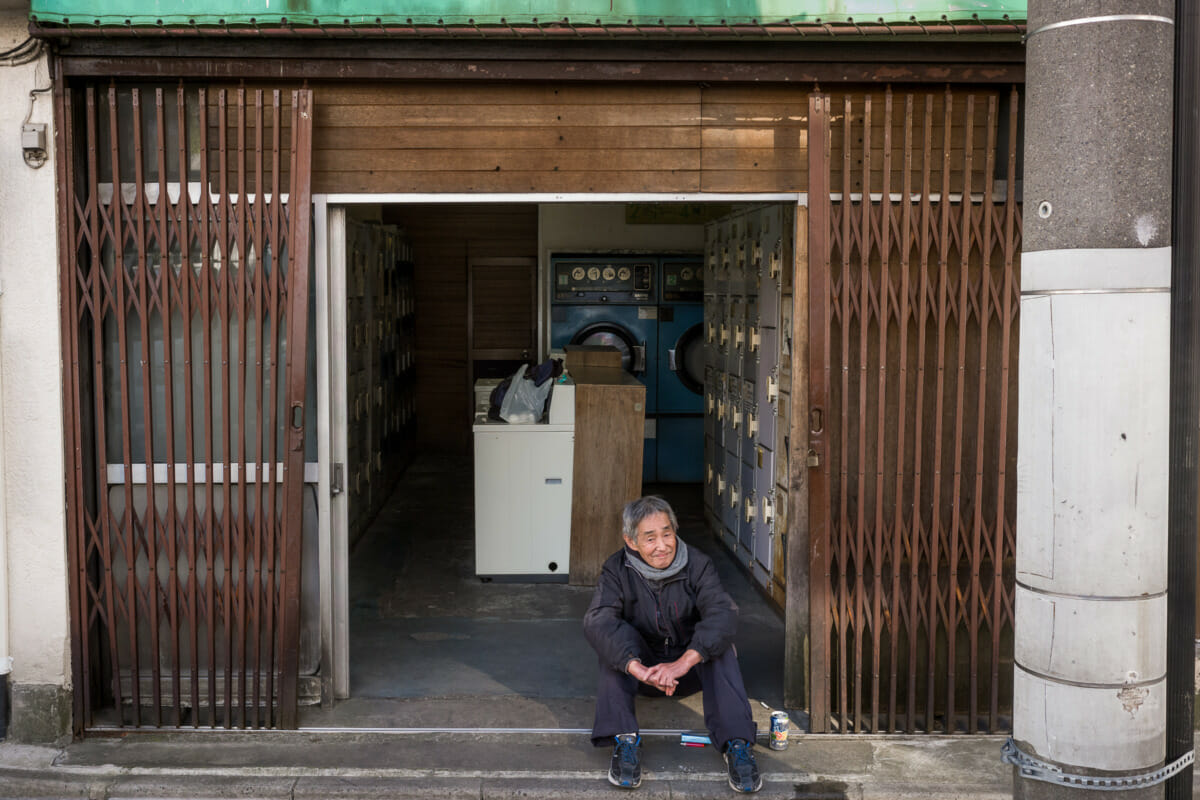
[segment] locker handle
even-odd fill
[[[545,484],[550,485],[560,485],[564,482],[562,478],[545,478]]]
[[[823,433],[823,411],[820,407],[811,408],[810,415],[810,431],[815,434]]]

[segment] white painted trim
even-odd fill
[[[1169,291],[1171,284],[1171,246],[1154,248],[1063,249],[1023,252],[1021,258],[1021,289],[1022,293],[1033,292],[1093,290],[1109,291],[1132,290],[1158,290]]]
[[[789,202],[807,205],[807,193],[760,193],[742,194],[720,193],[410,193],[333,193],[325,195],[313,195],[330,205],[381,204],[451,204],[474,203],[555,203],[704,202],[726,203]]]
[[[329,399],[331,462],[343,464],[343,489],[338,495],[325,495],[330,511],[330,559],[331,593],[327,596],[331,611],[330,672],[335,700],[350,697],[349,626],[349,577],[348,502],[345,488],[348,457],[347,343],[346,240],[346,210],[344,206],[328,207],[328,264],[329,286],[328,304],[329,322]]]
[[[283,477],[283,462],[265,463],[249,463],[245,465],[246,480],[252,482],[257,480],[260,472],[264,475],[263,482],[280,482]],[[226,479],[226,469],[228,466],[230,483],[240,483],[243,471],[241,463],[214,463],[212,467],[212,482],[223,483]],[[124,464],[107,464],[105,472],[107,485],[122,485],[126,483]],[[146,463],[133,463],[130,470],[130,482],[134,485],[146,485],[148,472]],[[164,486],[168,484],[168,464],[157,462],[153,466],[153,484]],[[196,463],[190,466],[194,482],[199,483],[208,481],[208,464]],[[304,483],[309,484],[318,483],[318,463],[306,462],[304,466]],[[174,480],[176,484],[187,484],[189,465],[185,463],[174,463]]]
[[[330,508],[332,460],[331,456],[330,371],[329,319],[328,207],[324,200],[317,200],[313,205],[315,317],[314,321],[316,357],[318,484],[317,496],[320,665],[331,665],[333,652],[332,555],[331,512]],[[333,695],[331,669],[320,670],[322,701],[331,700]]]

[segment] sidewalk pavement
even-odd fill
[[[186,731],[131,734],[120,738],[94,737],[59,749],[0,743],[0,798],[190,798],[378,800],[385,798],[508,798],[617,797],[623,794],[605,781],[610,749],[592,747],[585,734],[552,732],[531,734],[483,733],[225,732]],[[1011,798],[1011,767],[999,761],[1003,737],[793,736],[787,751],[773,751],[761,745],[755,749],[765,782],[760,798],[801,798],[808,800],[936,798]],[[681,747],[678,736],[644,732],[642,754],[644,782],[633,798],[731,798],[722,759],[713,747]]]
[[[418,798],[485,799],[615,798],[624,794],[605,781],[610,749],[592,747],[585,734],[553,732],[517,735],[504,733],[272,732],[181,731],[131,734],[123,737],[94,737],[59,748],[0,743],[0,798],[90,798],[97,800],[148,798],[203,800],[370,800]],[[757,797],[805,800],[904,800],[908,798],[995,800],[1011,798],[1011,767],[999,761],[1003,737],[977,736],[940,737],[795,735],[786,751],[755,748],[765,784]],[[722,760],[713,747],[682,748],[677,735],[643,733],[643,785],[630,797],[679,800],[732,797]]]

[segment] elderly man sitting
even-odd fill
[[[756,729],[732,643],[737,623],[737,606],[723,588],[710,557],[688,547],[676,535],[677,519],[670,505],[660,497],[648,496],[628,503],[623,510],[624,548],[607,559],[584,621],[585,634],[600,658],[600,673],[592,740],[596,746],[615,743],[608,778],[616,786],[632,789],[640,785],[639,730],[635,712],[635,692],[651,696],[689,695],[702,690],[705,722],[714,744],[724,753],[730,786],[737,792],[757,792],[763,785],[752,750]]]

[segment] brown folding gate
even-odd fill
[[[67,85],[60,79],[56,88],[59,125],[61,300],[68,480],[68,519],[76,728],[157,726],[294,727],[296,722],[301,504],[309,262],[311,91],[187,86]]]
[[[812,730],[863,732],[998,732],[1011,727],[1017,326],[1021,221],[1017,190],[1018,93],[947,91],[927,93],[882,92],[864,96],[813,95],[810,101],[810,517]]]

